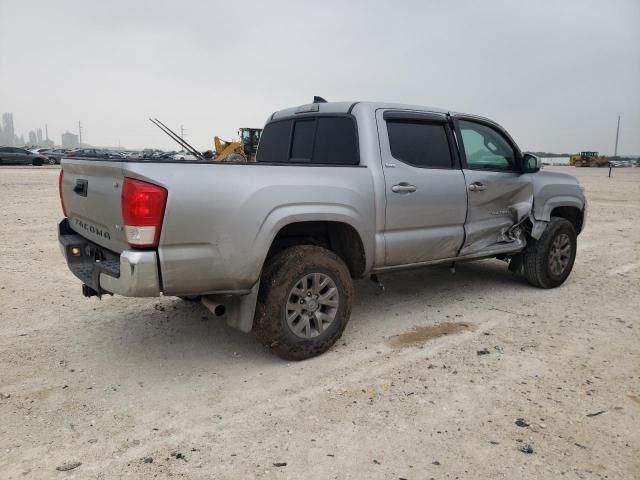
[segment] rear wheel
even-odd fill
[[[577,242],[577,236],[573,225],[565,218],[553,217],[539,240],[531,239],[525,251],[523,264],[525,277],[530,284],[542,288],[553,288],[562,284],[571,272],[575,261]]]
[[[35,159],[34,159],[32,163],[33,166],[42,166],[43,164],[43,159],[39,158]]]
[[[254,324],[254,331],[262,343],[282,358],[293,360],[300,360],[313,357],[324,353],[340,338],[349,319],[352,307],[353,289],[349,270],[341,259],[331,251],[317,246],[304,245],[289,248],[277,254],[266,265],[262,276]]]
[[[55,165],[56,163],[56,162],[55,158],[51,157],[48,160],[49,165]]]

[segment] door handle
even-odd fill
[[[471,191],[483,191],[488,187],[480,182],[473,182],[473,183],[469,185],[468,190]]]
[[[411,193],[416,191],[417,190],[416,186],[412,185],[409,184],[405,182],[402,182],[398,184],[393,186],[392,186],[391,190],[395,193],[401,193],[399,194],[407,193]]]

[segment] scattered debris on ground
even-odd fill
[[[594,413],[592,413],[585,415],[588,417],[594,417],[598,416],[607,412],[606,410],[602,410]]]
[[[68,463],[64,463],[56,468],[56,470],[61,471],[69,471],[77,468],[83,464],[80,462],[66,462]]]
[[[520,449],[521,452],[528,454],[533,454],[534,452],[534,451],[533,447],[529,444],[524,444]]]

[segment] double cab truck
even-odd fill
[[[363,102],[310,103],[271,114],[262,133],[255,162],[222,163],[210,160],[63,158],[59,181],[60,196],[65,217],[59,225],[59,243],[71,271],[81,280],[85,296],[112,294],[134,297],[174,296],[199,301],[234,327],[254,334],[275,353],[287,359],[305,359],[325,352],[340,338],[352,312],[353,279],[404,269],[488,258],[506,259],[510,270],[522,274],[531,285],[545,289],[560,286],[571,272],[575,260],[577,236],[585,227],[586,201],[578,181],[568,174],[543,171],[537,157],[521,152],[514,140],[500,125],[486,118],[422,106]]]

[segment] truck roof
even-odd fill
[[[336,113],[341,114],[350,113],[355,110],[369,112],[373,114],[377,109],[390,109],[407,110],[445,114],[457,115],[461,115],[461,112],[455,112],[448,109],[419,105],[396,103],[361,101],[345,101],[341,102],[311,103],[289,108],[274,112],[269,119],[269,121],[291,117],[303,113]],[[488,118],[472,114],[463,114],[494,123],[496,122]]]

